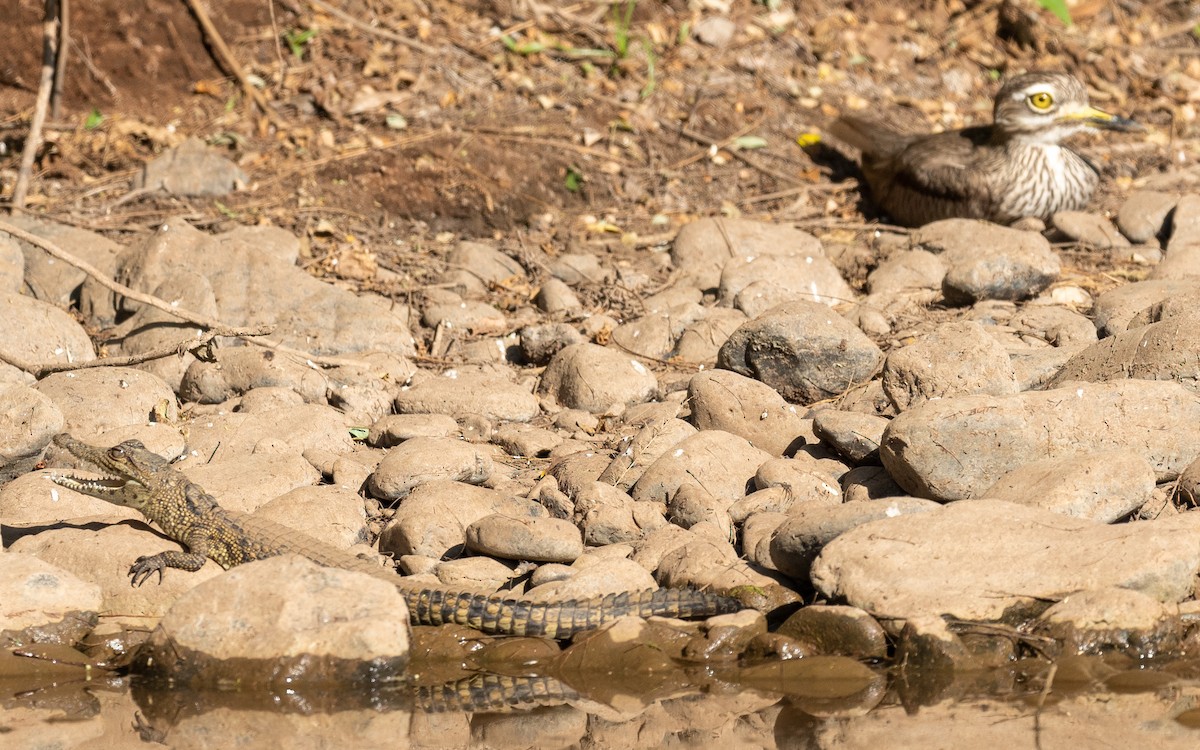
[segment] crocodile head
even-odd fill
[[[161,497],[166,489],[178,481],[179,474],[171,469],[167,460],[145,448],[144,444],[136,440],[128,440],[108,448],[100,448],[81,442],[64,432],[53,437],[54,444],[65,449],[74,456],[99,470],[104,476],[97,478],[88,478],[67,474],[54,475],[49,478],[58,485],[117,505],[126,506],[145,513],[156,496]]]

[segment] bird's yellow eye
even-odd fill
[[[1036,110],[1043,111],[1047,110],[1053,105],[1054,101],[1053,96],[1047,92],[1039,92],[1028,95],[1027,100],[1031,106]]]

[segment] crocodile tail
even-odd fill
[[[425,625],[460,624],[489,634],[518,635],[567,639],[579,632],[594,629],[605,623],[626,615],[645,617],[656,615],[675,617],[704,617],[738,611],[742,606],[734,599],[689,589],[672,588],[612,594],[585,600],[572,600],[560,602],[537,602],[494,595],[449,592],[433,589],[405,592],[413,624]]]

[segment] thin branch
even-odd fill
[[[125,356],[99,358],[87,361],[40,363],[29,362],[12,355],[0,353],[0,360],[32,374],[39,379],[51,373],[101,367],[125,367],[171,356],[181,356],[186,352],[193,352],[208,345],[217,337],[236,337],[240,338],[266,335],[273,330],[273,326],[263,325],[249,328],[221,328],[211,329],[196,336],[144,352]]]
[[[184,0],[199,23],[205,35],[216,54],[222,67],[231,75],[238,79],[245,93],[263,112],[276,128],[285,129],[287,124],[279,114],[269,106],[264,95],[251,83],[244,70],[216,28],[211,19],[199,0]]]
[[[417,51],[432,55],[438,54],[437,50],[430,46],[388,30],[372,26],[339,9],[321,0],[308,0],[309,4],[314,7],[338,18],[354,27],[367,33],[399,43]]]
[[[45,18],[43,24],[43,58],[40,82],[33,115],[25,142],[18,174],[10,204],[15,208],[24,208],[34,162],[38,151],[42,143],[42,129],[45,122],[53,85],[57,41],[58,11],[56,0],[45,0]]]
[[[58,0],[60,23],[57,36],[56,59],[55,72],[50,106],[52,119],[61,120],[62,91],[65,84],[67,62],[69,58],[70,10],[70,0]]]
[[[40,248],[52,256],[83,271],[106,288],[120,295],[163,311],[175,317],[206,329],[233,330],[235,328],[215,319],[174,305],[158,297],[137,291],[113,280],[90,264],[49,241],[0,220],[0,231]],[[337,357],[321,356],[287,346],[282,343],[258,338],[247,338],[234,333],[251,344],[300,358],[311,366],[336,367],[340,366],[363,367],[368,365],[359,360]],[[258,337],[273,330],[274,326],[266,326],[263,332],[253,329],[245,336]]]

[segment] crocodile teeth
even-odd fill
[[[121,479],[111,477],[95,478],[87,478],[70,475],[56,475],[51,477],[54,482],[67,488],[81,492],[110,490],[119,489],[125,486],[126,482]]]

